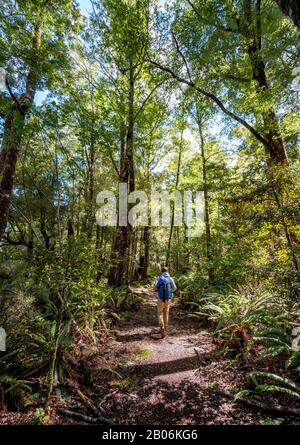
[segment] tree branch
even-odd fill
[[[21,95],[20,99],[20,105],[24,112],[31,106],[34,100],[35,95],[37,87],[39,70],[38,67],[39,51],[41,46],[42,28],[42,21],[38,20],[34,27],[34,31],[32,41],[32,48],[35,52],[35,57],[29,70],[27,75],[26,82],[26,91]]]
[[[232,28],[228,26],[228,27],[223,26],[219,23],[213,23],[208,20],[204,17],[202,16],[198,10],[190,0],[187,0],[187,2],[191,7],[199,18],[205,23],[208,25],[213,26],[217,27],[216,28],[226,32],[236,32],[236,29]],[[236,18],[237,30],[239,30],[239,22]]]
[[[33,227],[31,222],[17,206],[10,200],[9,196],[3,194],[1,194],[5,196],[5,197],[9,202],[15,209],[24,219],[28,224],[41,245],[42,246],[43,246],[43,242],[41,240],[39,236]]]
[[[169,68],[161,65],[160,63],[150,60],[149,61],[150,63],[161,70],[168,73],[175,79],[181,83],[185,84],[195,90],[202,95],[212,100],[224,113],[243,126],[260,142],[267,148],[269,148],[268,142],[259,132],[246,121],[231,111],[227,109],[220,99],[212,93],[209,92],[197,86],[193,81],[182,78]]]
[[[2,239],[7,242],[8,245],[12,245],[16,246],[19,245],[28,246],[28,244],[26,240],[21,237],[20,240],[18,237],[18,240],[14,240],[9,237],[9,234],[5,234]]]
[[[138,110],[137,111],[134,116],[134,119],[136,119],[136,118],[143,109],[147,102],[158,88],[167,80],[164,79],[163,81],[158,83],[150,92],[142,103]]]
[[[83,421],[89,424],[99,424],[104,423],[101,419],[89,416],[84,415],[76,412],[61,408],[59,408],[58,411],[61,414],[65,416],[74,418],[78,420]]]
[[[6,105],[6,104],[9,100],[9,98],[3,93],[5,92],[0,91],[0,118],[5,119],[6,115],[6,113],[4,112]]]
[[[191,75],[187,61],[184,55],[181,50],[177,39],[173,31],[172,30],[172,34],[176,47],[177,51],[180,55],[186,68],[188,75],[190,81],[192,81]]]
[[[242,76],[236,76],[228,73],[223,76],[221,76],[219,77],[226,80],[231,80],[242,83],[248,83],[252,81],[252,79],[248,78],[240,77]]]
[[[5,79],[5,84],[8,91],[11,97],[17,105],[19,111],[23,111],[21,109],[21,107],[20,103],[15,95],[12,90],[9,83],[8,77],[6,74]]]
[[[111,152],[109,151],[111,150],[108,150],[108,154],[113,166],[118,177],[120,180],[120,172],[116,163]]]
[[[234,401],[236,402],[240,402],[261,410],[276,413],[280,413],[286,415],[290,415],[300,417],[300,409],[287,406],[277,405],[275,405],[271,406],[259,401],[255,400],[246,399],[245,397],[242,397]],[[220,395],[225,397],[229,399],[234,399],[234,394],[233,394],[227,390],[219,389],[217,391]]]

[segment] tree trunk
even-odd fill
[[[134,142],[134,68],[131,62],[129,72],[128,105],[128,115],[127,124],[126,143],[124,148],[122,137],[121,138],[121,150],[120,181],[128,185],[128,192],[133,192],[135,187],[134,172],[133,150]],[[122,226],[118,225],[112,256],[112,265],[109,272],[108,279],[108,283],[113,286],[118,287],[128,282],[129,249],[131,244],[132,230],[131,226],[127,224],[126,226]]]
[[[3,237],[6,227],[8,219],[9,209],[16,165],[19,153],[25,118],[25,115],[16,110],[15,110],[6,117],[4,133],[2,145],[2,161],[3,159],[2,176],[0,186],[0,239]]]
[[[95,144],[95,135],[94,131],[95,125],[95,117],[94,94],[94,87],[89,77],[89,85],[90,101],[92,112],[91,120],[89,125],[90,137],[89,145],[89,149],[86,153],[87,168],[86,195],[85,210],[86,222],[85,226],[87,238],[90,240],[92,236],[94,221],[95,223],[94,210],[94,179],[96,159]]]
[[[26,80],[26,90],[18,99],[10,92],[11,97],[9,101],[8,111],[5,114],[4,133],[2,143],[0,159],[1,176],[0,191],[0,239],[2,238],[5,231],[8,219],[10,201],[14,180],[14,176],[21,143],[26,115],[33,103],[36,91],[38,78],[38,54],[41,43],[41,34],[42,24],[39,20],[34,27],[32,42],[32,47],[36,52],[36,56],[29,69]]]
[[[212,250],[212,243],[210,223],[209,198],[207,176],[207,162],[205,152],[205,146],[202,128],[202,122],[198,107],[197,105],[197,115],[198,125],[200,138],[200,142],[202,165],[203,191],[204,193],[204,214],[205,232],[206,254],[207,261],[208,265],[208,271],[209,281],[213,281],[214,277],[212,259],[213,261]]]
[[[142,277],[143,279],[147,279],[148,275],[149,262],[150,244],[150,228],[149,226],[145,226],[144,229],[143,239],[144,249],[144,258],[142,270]]]
[[[45,244],[46,249],[49,249],[50,245],[50,240],[51,236],[47,233],[46,222],[46,209],[42,206],[40,209],[40,231],[43,237]]]
[[[283,13],[289,17],[294,23],[296,27],[300,30],[300,4],[299,0],[275,0],[278,5],[281,9]]]
[[[127,274],[128,282],[129,282],[136,279],[138,274],[138,268],[136,259],[137,255],[138,239],[137,233],[138,235],[138,230],[139,229],[135,228],[131,230],[131,238],[130,242],[128,267]]]
[[[247,38],[247,50],[251,63],[253,80],[257,80],[257,90],[258,94],[268,89],[268,85],[265,70],[265,65],[261,57],[261,0],[256,0],[254,12],[252,8],[251,0],[244,0],[244,11],[246,28],[245,29],[245,34]],[[262,115],[264,126],[264,135],[269,144],[269,155],[270,159],[269,166],[269,170],[272,176],[272,164],[286,164],[288,159],[283,140],[280,131],[277,117],[273,109],[269,108],[268,112],[263,112]],[[282,215],[282,223],[286,239],[291,252],[293,263],[298,273],[299,267],[293,244],[291,232],[285,220],[280,200],[281,192],[282,178],[277,182],[278,190],[273,189],[278,208]]]
[[[292,233],[286,220],[285,212],[281,203],[280,197],[280,190],[278,191],[274,185],[272,189],[275,199],[278,208],[280,213],[280,218],[281,222],[284,232],[287,244],[290,251],[292,261],[295,269],[298,274],[299,274],[300,270],[299,265],[299,261],[294,244],[298,245],[299,247],[299,242],[295,234]]]
[[[257,83],[257,94],[261,94],[268,89],[268,85],[265,70],[265,64],[261,57],[261,0],[256,0],[254,11],[252,7],[252,0],[243,0],[244,10],[244,22],[245,22],[243,31],[246,41],[246,48],[250,61],[252,69],[252,77]],[[273,109],[269,108],[266,112],[262,112],[263,126],[263,133],[268,144],[267,148],[271,163],[280,164],[288,162],[288,159],[283,140],[280,131],[277,117]]]
[[[167,251],[166,260],[166,264],[169,268],[170,266],[170,261],[171,247],[173,232],[174,227],[175,211],[175,204],[173,200],[171,203],[171,223],[169,235]],[[175,187],[175,191],[177,190],[179,182],[180,176],[181,163],[182,155],[183,135],[183,129],[181,132],[180,140],[178,157],[177,166],[176,176]]]
[[[95,153],[94,144],[92,140],[90,147],[89,152],[90,153],[86,153],[86,158],[88,166],[87,169],[85,185],[85,219],[83,223],[83,229],[84,235],[86,235],[88,239],[91,239],[94,221],[94,206],[93,202],[94,198],[94,184],[95,162]]]

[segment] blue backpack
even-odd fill
[[[171,286],[171,282],[170,277],[169,277],[162,275],[161,275],[158,280],[157,287],[159,299],[163,301],[164,302],[166,302],[172,298]]]

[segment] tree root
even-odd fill
[[[76,419],[81,420],[87,423],[94,424],[99,424],[104,423],[98,418],[88,416],[72,411],[71,411],[67,409],[60,408],[59,407],[58,412],[66,416],[71,417]]]
[[[109,393],[102,399],[98,405],[99,409],[103,414],[104,410],[102,407],[102,406],[109,397],[111,397],[119,391],[117,390],[115,390]]]
[[[300,409],[297,408],[287,407],[280,405],[271,406],[259,401],[250,400],[243,397],[233,401],[238,402],[240,402],[245,404],[259,409],[265,411],[272,413],[278,413],[286,415],[290,415],[298,417],[300,417]],[[217,389],[217,393],[229,399],[234,399],[234,394],[226,390],[221,389],[223,390]]]
[[[68,409],[60,408],[59,407],[58,412],[64,415],[82,420],[88,423],[98,424],[102,424],[115,425],[115,423],[111,420],[106,418],[101,415],[97,415],[97,417],[93,417],[84,415]]]
[[[69,383],[69,385],[76,393],[87,407],[92,411],[93,411],[96,416],[96,417],[100,422],[111,425],[115,425],[115,422],[103,416],[102,414],[104,411],[103,409],[100,411],[89,397],[84,394],[76,385]]]

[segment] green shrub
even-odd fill
[[[196,304],[197,309],[192,315],[198,318],[206,317],[213,323],[215,334],[224,339],[227,344],[234,348],[245,348],[250,345],[250,341],[259,327],[272,325],[278,317],[280,317],[284,311],[284,305],[281,299],[263,291],[255,292],[241,289],[239,290],[232,290],[227,293],[212,293],[202,298],[201,302]]]

